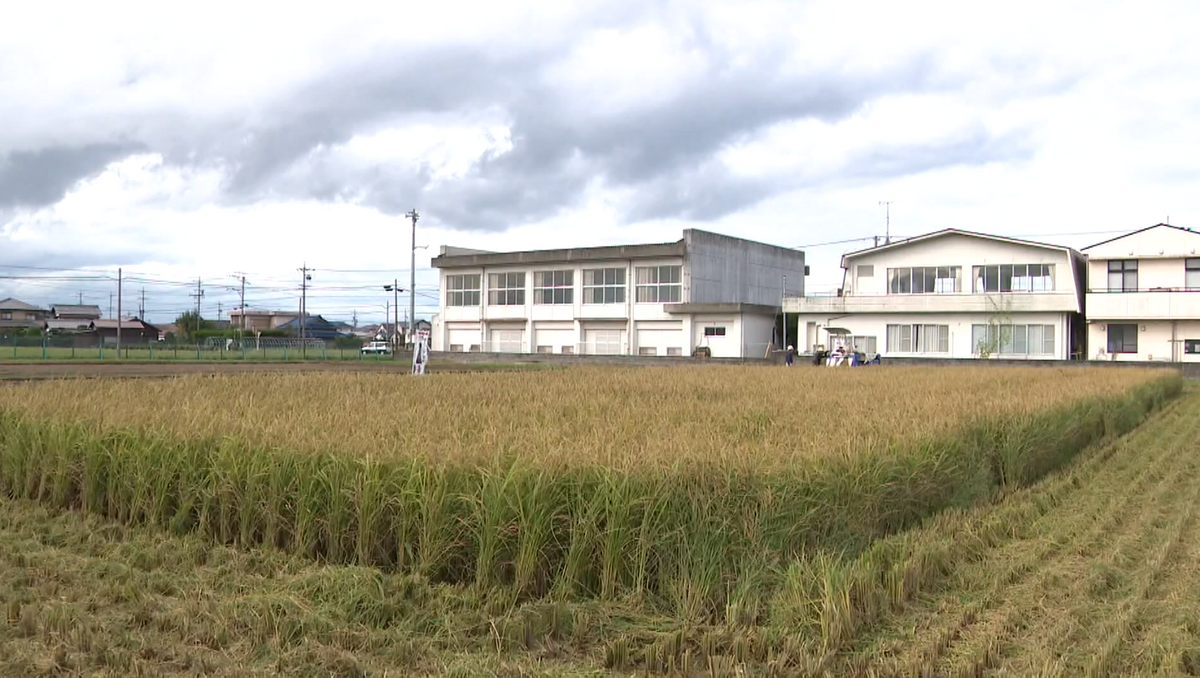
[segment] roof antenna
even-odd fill
[[[885,232],[885,245],[890,244],[890,206],[894,201],[879,201],[879,205],[884,205],[886,210]]]

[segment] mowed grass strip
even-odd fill
[[[915,368],[838,370],[709,367],[690,369],[586,369],[529,373],[433,376],[417,380],[380,375],[286,375],[186,378],[155,382],[54,382],[0,389],[0,493],[66,507],[79,507],[120,521],[201,533],[221,543],[271,546],[337,563],[379,566],[442,581],[505,589],[515,598],[637,600],[697,623],[734,617],[755,624],[793,555],[811,551],[858,553],[879,536],[890,534],[948,506],[967,506],[1003,487],[1021,486],[1060,466],[1090,443],[1131,429],[1182,389],[1179,374],[1168,370]]]

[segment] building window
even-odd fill
[[[1190,339],[1184,341],[1184,354],[1200,354],[1200,339]]]
[[[608,329],[604,330],[589,330],[586,334],[586,353],[595,355],[616,355],[621,353],[622,345],[622,331],[618,329]]]
[[[873,277],[873,265],[859,265],[857,268],[857,273],[858,277],[862,278],[866,278]]]
[[[450,352],[463,352],[463,345],[459,344],[451,344],[449,348]]]
[[[446,304],[453,307],[476,306],[480,305],[480,292],[481,274],[464,274],[462,275],[446,275],[446,285],[447,291]]]
[[[12,311],[0,311],[0,320],[12,320]]]
[[[649,346],[647,347],[639,347],[638,352],[639,356],[657,356],[657,348],[653,346]]]
[[[504,353],[519,353],[523,351],[523,338],[524,332],[520,330],[494,330],[492,333],[492,351]]]
[[[622,268],[607,268],[603,269],[588,269],[583,271],[583,304],[614,304],[625,303],[626,297],[626,270]]]
[[[726,336],[726,328],[723,326],[712,326],[704,328],[704,337],[722,337]]]
[[[945,266],[941,267],[919,267],[888,269],[889,287],[889,294],[931,294],[956,293],[960,291],[959,281],[960,267]]]
[[[1190,290],[1200,290],[1200,258],[1185,259],[1185,289]]]
[[[1113,260],[1108,262],[1108,292],[1136,292],[1138,288],[1138,260]]]
[[[637,267],[636,272],[637,278],[636,299],[637,303],[679,303],[682,299],[682,289],[681,266],[658,266],[654,267]]]
[[[674,357],[681,357],[683,354],[683,349],[680,347],[667,347],[667,356]]]
[[[539,354],[553,354],[553,346],[547,345],[540,345],[536,347],[536,352]]]
[[[1055,336],[1056,330],[1054,325],[1015,325],[1011,324],[993,325],[974,324],[972,328],[972,350],[977,354],[985,353],[1014,356],[1022,356],[1055,355]]]
[[[489,290],[488,301],[489,305],[497,306],[514,305],[520,306],[525,304],[525,272],[511,272],[509,273],[497,273],[489,274]]]
[[[1122,353],[1137,353],[1138,324],[1107,324],[1107,346],[1109,354]]]
[[[849,342],[848,346],[852,349],[863,353],[869,357],[874,356],[877,352],[877,340],[875,336],[853,335],[848,337]]]
[[[973,267],[974,293],[1045,292],[1054,291],[1053,264],[1012,264],[1010,265],[989,265]]]
[[[949,353],[949,325],[933,325],[905,324],[903,325],[887,325],[887,349],[889,353]]]
[[[574,284],[573,271],[569,270],[558,270],[554,271],[543,271],[534,273],[534,299],[536,304],[547,304],[567,305],[573,303],[573,288]]]

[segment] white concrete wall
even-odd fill
[[[713,357],[741,357],[743,328],[742,323],[742,313],[730,313],[728,314],[697,314],[692,317],[692,328],[690,345],[686,348],[689,356],[697,347],[707,347]],[[705,336],[705,328],[724,328],[725,336]]]
[[[1185,353],[1185,341],[1200,342],[1200,321],[1194,320],[1164,321],[1145,320],[1143,321],[1124,321],[1138,326],[1137,341],[1137,353],[1127,353],[1111,354],[1107,353],[1107,328],[1109,323],[1102,321],[1092,321],[1088,323],[1088,358],[1092,360],[1136,361],[1154,360],[1161,361],[1200,362],[1200,354]],[[1172,342],[1174,324],[1174,337],[1177,341],[1175,349]]]
[[[1008,242],[962,234],[951,234],[922,241],[861,254],[848,259],[844,294],[848,296],[888,296],[888,269],[921,266],[959,266],[959,288],[962,294],[971,294],[973,287],[972,274],[974,266],[1012,264],[1050,264],[1054,266],[1053,275],[1055,292],[1073,294],[1077,292],[1073,263],[1066,250],[1035,245]],[[874,269],[871,277],[859,277],[859,266],[868,265]],[[939,295],[912,295],[917,296],[943,296]],[[1038,294],[1022,292],[1017,294]]]
[[[810,352],[817,343],[829,347],[829,335],[821,329],[828,327],[844,328],[857,336],[872,336],[876,338],[877,352],[883,356],[913,357],[974,358],[979,356],[972,342],[972,325],[985,325],[996,320],[996,316],[985,314],[859,314],[847,316],[798,315],[800,336],[797,350]],[[949,333],[949,351],[945,353],[906,353],[888,351],[886,326],[891,324],[926,324],[947,326]],[[1068,313],[1028,313],[1007,315],[1003,321],[1018,325],[1055,325],[1055,352],[1051,355],[1027,356],[1031,359],[1067,359],[1069,355]],[[1006,355],[997,357],[1015,358],[1020,357]]]

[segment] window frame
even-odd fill
[[[682,265],[672,264],[665,264],[652,266],[635,266],[635,303],[648,304],[682,303]],[[643,273],[654,280],[643,282]],[[662,282],[665,272],[668,282]]]
[[[727,330],[726,326],[711,325],[713,326],[705,326],[703,336],[706,338],[712,338],[714,337],[723,338],[727,336]]]
[[[1041,263],[1024,263],[1022,264],[988,264],[972,266],[972,289],[975,294],[1045,293],[1055,291],[1055,264]]]
[[[892,295],[945,294],[961,294],[961,266],[908,266],[910,267],[887,268],[887,294]]]
[[[505,272],[489,273],[488,288],[488,306],[524,306],[526,301],[526,273],[522,270],[512,272]],[[503,287],[496,283],[497,278],[502,278]]]
[[[1107,261],[1107,291],[1111,293],[1126,293],[1138,291],[1138,282],[1139,268],[1137,259],[1116,259]],[[1121,281],[1119,286],[1114,286],[1114,274]],[[1132,278],[1132,285],[1129,284]]]
[[[610,267],[606,268],[591,268],[582,270],[581,277],[583,296],[582,303],[586,305],[603,305],[622,304],[626,303],[627,287],[628,283],[627,269],[622,267]],[[613,283],[608,281],[608,272],[613,272]],[[600,283],[595,282],[596,273],[600,275],[601,279]],[[588,283],[590,277],[592,282]],[[599,297],[599,301],[594,300]]]
[[[885,326],[885,344],[888,354],[899,353],[945,355],[950,353],[949,336],[950,336],[949,325],[920,323],[907,323],[903,324],[889,324]]]
[[[446,307],[478,307],[482,299],[482,274],[476,273],[474,274],[454,274],[446,276]],[[467,286],[470,278],[476,279],[474,287]],[[472,299],[474,303],[465,303]],[[455,303],[455,298],[460,303]]]
[[[534,272],[533,300],[535,305],[574,305],[574,269],[548,269]],[[546,284],[548,274],[550,284]]]
[[[1108,354],[1134,354],[1138,353],[1138,341],[1139,325],[1135,323],[1108,323],[1106,326],[1106,345]],[[1113,328],[1115,327],[1123,328],[1120,332],[1120,346],[1119,350],[1114,350],[1114,343]],[[1129,334],[1132,334],[1132,350],[1130,350]]]
[[[1184,289],[1190,291],[1195,291],[1200,290],[1200,258],[1185,258],[1185,282]]]

